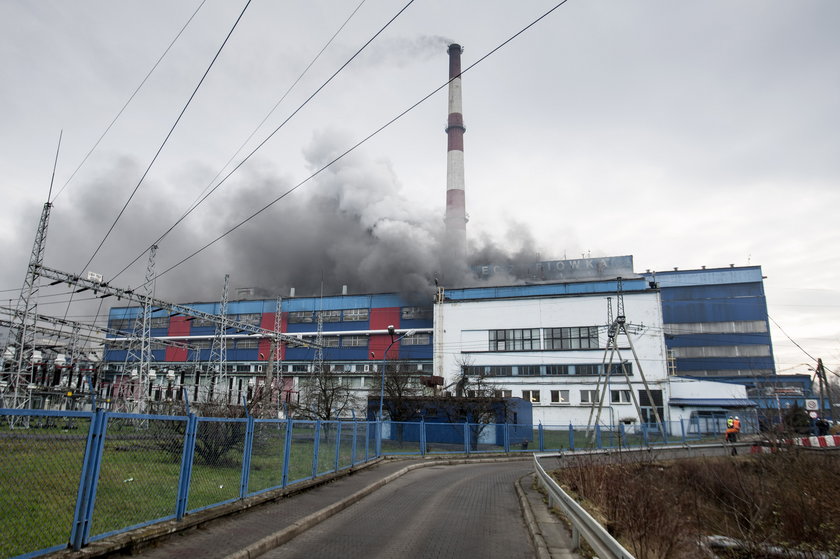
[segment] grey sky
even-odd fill
[[[633,254],[637,270],[759,264],[764,269],[770,316],[810,353],[840,371],[838,224],[831,211],[838,206],[840,165],[840,38],[836,33],[840,4],[833,1],[745,1],[669,2],[610,0],[573,0],[464,75],[466,189],[469,239],[513,251],[526,247],[546,258]],[[1,298],[12,298],[21,284],[41,205],[45,201],[59,129],[65,130],[55,189],[63,184],[199,2],[79,0],[75,2],[0,0],[0,193]],[[375,278],[369,287],[383,289],[400,254],[402,273],[427,267],[445,201],[446,95],[441,92],[364,146],[361,150],[220,244],[158,281],[158,294],[183,300],[216,298],[226,271],[236,286],[256,283],[270,291],[324,272],[335,285]],[[446,40],[463,43],[465,68],[552,6],[553,2],[417,0],[400,18],[160,247],[157,269],[167,268],[306,176],[330,154],[339,153],[447,80]],[[120,223],[90,268],[111,277],[142,251],[192,202],[358,3],[254,1]],[[208,1],[98,149],[55,202],[46,257],[47,265],[79,272],[130,193],[245,2]],[[256,138],[261,140],[398,10],[396,2],[368,0]],[[778,369],[804,373],[810,359],[773,326]],[[115,283],[137,285],[143,274],[143,259]],[[61,304],[42,310],[63,315]]]

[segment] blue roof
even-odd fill
[[[757,403],[751,399],[728,398],[671,398],[668,405],[675,406],[717,407],[734,408],[757,407]]]

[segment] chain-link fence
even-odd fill
[[[185,515],[356,465],[375,458],[376,424],[368,422],[319,421],[183,416],[142,415],[108,412],[79,412],[0,409],[0,532],[0,558],[24,556],[33,557],[69,547],[79,549],[93,541],[153,523],[181,518]]]

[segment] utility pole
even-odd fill
[[[831,390],[827,380],[824,366],[821,358],[817,358],[817,364],[816,373],[819,380],[820,394],[820,414],[822,417],[824,406],[823,400],[826,398],[828,402],[828,415],[830,420],[834,421],[833,408],[833,404]]]

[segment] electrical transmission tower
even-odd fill
[[[4,405],[16,409],[28,409],[31,404],[31,384],[33,372],[32,356],[35,349],[36,329],[37,299],[40,283],[37,269],[43,262],[48,225],[52,205],[48,200],[43,207],[23,285],[12,322],[9,335],[8,355],[14,355],[12,369],[3,388]]]
[[[269,391],[269,406],[273,407],[276,399],[278,403],[284,401],[283,390],[284,392],[284,382],[282,370],[282,356],[281,341],[280,336],[276,335],[271,339],[271,345],[266,383],[266,386]],[[276,300],[276,309],[274,323],[274,330],[276,334],[279,334],[282,328],[282,299],[278,296]]]
[[[216,329],[211,348],[209,363],[212,370],[207,402],[211,402],[214,398],[215,387],[219,386],[219,394],[227,390],[227,313],[229,281],[229,273],[224,276],[224,283],[222,296],[219,312],[220,320],[216,324]],[[227,395],[229,401],[229,392]]]
[[[130,340],[125,363],[125,368],[132,366],[130,387],[121,385],[116,400],[116,407],[137,413],[144,413],[146,409],[146,396],[149,390],[152,357],[151,340],[151,322],[153,291],[153,287],[155,279],[155,261],[157,245],[152,245],[149,250],[149,255],[143,289],[141,313],[139,319],[134,321],[133,335]],[[126,404],[130,398],[133,402],[132,407]]]
[[[628,362],[622,357],[618,342],[619,335],[623,334],[630,348],[638,375],[643,385],[647,399],[657,426],[664,438],[666,438],[665,428],[658,411],[657,404],[647,381],[632,340],[628,332],[623,295],[623,279],[619,276],[616,283],[617,289],[617,314],[613,320],[611,297],[607,299],[608,320],[607,343],[600,373],[596,382],[597,409],[594,405],[590,412],[587,428],[590,445],[594,434],[592,427],[599,424],[604,402],[611,397],[610,390],[610,377],[615,367],[614,363],[617,357],[617,364],[626,382],[629,393],[639,418],[639,422],[648,422],[643,412],[632,383],[631,376],[627,369]],[[595,417],[593,424],[593,413]]]

